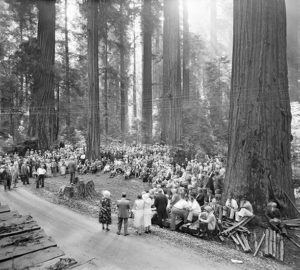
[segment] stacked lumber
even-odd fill
[[[58,248],[56,243],[48,236],[44,232],[33,218],[29,215],[22,216],[16,211],[11,211],[7,205],[0,205],[0,270],[5,269],[28,269],[46,262],[50,262],[56,258],[60,257],[65,254]]]
[[[277,231],[270,229],[272,228],[267,228],[264,233],[265,237],[264,236],[265,241],[264,252],[264,256],[269,257],[282,261],[284,260],[284,245],[283,236],[279,233]]]

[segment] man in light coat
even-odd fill
[[[117,233],[119,236],[121,231],[123,220],[124,222],[124,236],[125,236],[129,235],[128,230],[128,223],[129,213],[130,207],[129,200],[126,199],[126,193],[123,192],[122,194],[122,198],[121,199],[117,201],[118,213],[118,229]]]

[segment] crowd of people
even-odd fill
[[[9,190],[11,186],[16,187],[19,178],[24,185],[29,184],[29,179],[36,178],[36,188],[44,187],[45,177],[70,174],[70,183],[74,182],[75,174],[81,174],[102,172],[108,174],[111,178],[121,174],[126,179],[132,177],[139,178],[144,182],[149,183],[149,189],[140,193],[133,206],[132,211],[135,217],[134,223],[140,235],[143,227],[146,233],[150,232],[151,220],[155,209],[155,218],[159,226],[163,226],[164,221],[169,217],[171,230],[175,230],[175,222],[177,218],[182,218],[185,223],[199,222],[202,231],[216,231],[221,225],[221,221],[225,217],[238,221],[241,217],[253,215],[253,210],[250,202],[243,197],[238,205],[237,198],[229,196],[225,205],[221,205],[225,171],[224,159],[217,157],[206,157],[189,160],[183,157],[177,158],[171,154],[169,146],[163,145],[134,145],[110,144],[101,147],[101,158],[94,160],[86,159],[85,149],[68,146],[45,152],[28,150],[23,158],[16,154],[0,156],[0,176],[4,184],[4,189]],[[111,222],[103,209],[99,216],[99,221],[109,230],[108,226]],[[102,204],[109,210],[109,192],[107,191]],[[124,220],[125,228],[128,223]]]

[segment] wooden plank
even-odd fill
[[[3,213],[10,212],[10,209],[8,205],[1,205],[0,208],[0,213]]]
[[[269,231],[269,250],[268,255],[272,256],[273,252],[273,232],[270,228]]]
[[[246,249],[246,252],[250,252],[251,250],[250,246],[247,239],[243,233],[241,233],[240,237],[241,235],[241,240],[242,240]]]
[[[265,235],[266,233],[265,242],[264,255],[267,256],[268,256],[269,248],[269,230],[267,229],[266,228]]]
[[[18,226],[14,227],[10,230],[4,233],[1,233],[0,235],[0,239],[4,237],[6,237],[14,235],[21,234],[27,232],[29,232],[41,229],[39,225],[34,221],[27,223],[21,225],[23,226]]]
[[[243,242],[239,236],[237,232],[236,234],[236,237],[244,251],[247,252],[247,250]]]
[[[280,236],[280,261],[284,261],[284,243],[283,238],[284,237]]]
[[[10,219],[13,218],[21,217],[23,215],[21,215],[16,211],[12,211],[10,212],[0,213],[0,222],[2,222]]]
[[[265,238],[266,234],[267,233],[263,233],[263,235],[260,241],[259,242],[259,243],[256,248],[255,252],[253,256],[255,257],[259,251],[260,248]]]
[[[64,252],[57,247],[51,247],[46,249],[33,252],[29,254],[23,255],[23,256],[8,260],[1,263],[0,264],[0,270],[9,269],[19,270],[27,268],[31,268],[33,267],[49,261],[64,255]]]
[[[25,255],[25,254],[29,254],[38,250],[42,250],[51,247],[57,246],[57,244],[41,230],[37,231],[24,233],[13,236],[7,237],[0,239],[0,262],[4,261]]]
[[[273,231],[273,242],[272,240],[273,246],[273,253],[272,254],[273,258],[276,258],[276,231]]]
[[[242,220],[236,224],[222,232],[220,233],[223,234],[227,234],[233,230],[239,227],[240,226],[245,226],[248,222],[254,218],[254,216],[250,216],[252,217],[248,217]]]
[[[276,259],[278,259],[279,261],[280,257],[280,234],[277,233],[276,236]]]
[[[235,234],[231,234],[230,236],[237,246],[241,245],[240,244],[239,242],[234,235]]]
[[[26,216],[17,217],[13,217],[3,222],[0,222],[0,228],[3,227],[7,228],[10,227],[16,226],[28,223],[33,221],[33,219],[30,215],[26,215]]]

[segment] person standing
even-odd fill
[[[21,170],[20,177],[24,185],[27,184],[29,184],[29,170],[27,164],[27,163],[28,162],[24,161],[21,167]]]
[[[162,221],[166,219],[167,217],[167,211],[168,201],[167,197],[163,194],[163,190],[161,189],[158,190],[158,194],[155,198],[154,205],[155,206],[157,211],[158,224],[162,229]]]
[[[109,191],[106,190],[102,192],[103,197],[100,203],[99,219],[99,223],[102,223],[102,230],[105,230],[105,223],[106,225],[106,231],[110,231],[109,226],[112,222],[111,217],[111,201],[110,197],[111,195]]]
[[[37,170],[37,175],[36,188],[39,188],[40,184],[43,189],[44,185],[44,181],[46,173],[45,164],[41,164],[41,165]]]
[[[74,157],[71,157],[71,159],[68,164],[68,171],[70,174],[70,184],[72,184],[73,183],[75,178],[76,166],[75,162]]]
[[[144,201],[144,223],[145,233],[151,233],[150,226],[151,226],[152,210],[151,208],[152,204],[152,199],[150,197],[149,193],[144,193],[142,197]]]
[[[117,233],[119,236],[121,231],[123,220],[124,222],[124,236],[125,236],[129,235],[128,230],[128,223],[129,213],[130,207],[129,200],[126,199],[126,193],[124,192],[122,193],[122,197],[121,199],[117,201],[118,213],[118,229]]]
[[[142,200],[142,195],[139,194],[136,199],[133,206],[134,216],[134,226],[137,230],[137,232],[140,236],[141,235],[142,229],[143,224],[144,226],[144,206],[145,204],[143,198]]]

